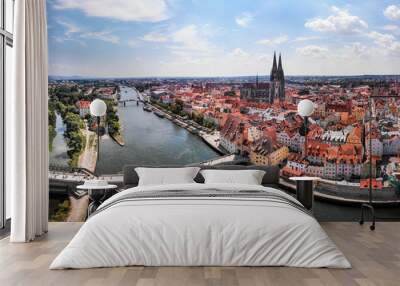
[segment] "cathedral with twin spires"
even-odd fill
[[[283,102],[285,99],[285,86],[284,71],[283,71],[281,55],[279,54],[278,65],[276,58],[276,53],[274,52],[273,64],[270,75],[270,82],[259,82],[257,74],[255,83],[244,83],[240,89],[240,93],[241,99],[254,101],[261,102],[273,103],[277,101]]]
[[[273,64],[270,75],[270,83],[269,100],[267,100],[271,103],[277,100],[281,101],[282,103],[285,99],[285,85],[284,72],[282,66],[281,54],[279,54],[279,59],[277,65],[276,57],[276,53],[274,52]]]

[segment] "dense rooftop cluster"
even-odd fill
[[[282,174],[287,176],[296,175],[314,175],[329,179],[343,179],[357,181],[366,173],[362,171],[368,168],[369,152],[368,97],[373,90],[368,86],[342,87],[338,85],[325,84],[311,85],[287,85],[285,91],[285,100],[277,98],[272,102],[260,99],[259,95],[264,93],[268,83],[229,84],[204,82],[203,84],[170,84],[154,86],[149,93],[152,98],[166,104],[183,103],[184,111],[189,114],[197,113],[214,122],[220,132],[220,143],[229,153],[239,153],[249,157],[253,164],[279,164],[282,168]],[[393,99],[375,99],[371,132],[372,140],[372,157],[377,176],[388,171],[388,163],[396,161],[400,151],[400,135],[398,124],[399,100]],[[307,151],[303,150],[305,139],[299,132],[304,120],[297,113],[297,103],[303,99],[310,99],[315,103],[316,109],[310,121]],[[394,82],[386,87],[379,89],[379,95],[399,94],[400,84]],[[252,99],[249,93],[258,95]],[[262,92],[257,93],[261,85]]]

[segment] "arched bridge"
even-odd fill
[[[128,102],[134,102],[141,103],[145,102],[141,99],[127,99],[123,100],[118,100],[118,103],[124,105],[122,106],[126,106],[127,101]]]
[[[86,180],[94,179],[94,178],[107,180],[109,182],[113,184],[122,185],[123,179],[123,175],[121,174],[100,175],[98,176],[92,172],[86,169],[82,168],[74,168],[54,166],[50,166],[49,175],[49,180],[50,186],[55,187],[58,189],[63,189],[63,192],[73,190],[77,185],[81,184]],[[240,165],[247,164],[250,159],[234,154],[227,155],[215,158],[205,161],[188,165],[188,166],[197,165]]]

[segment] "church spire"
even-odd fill
[[[277,69],[276,54],[275,50],[274,53],[273,64],[272,71],[276,71]]]
[[[279,54],[278,66],[278,70],[277,72],[279,81],[280,80],[284,79],[284,74],[282,64],[281,54]]]
[[[259,85],[259,77],[257,72],[256,79],[256,88],[258,91]]]
[[[269,102],[272,103],[276,100],[278,100],[282,103],[285,99],[285,84],[284,73],[282,64],[282,60],[281,53],[279,53],[279,62],[277,66],[276,56],[276,52],[274,51],[273,65],[271,71],[270,79],[269,96]]]

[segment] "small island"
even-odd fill
[[[116,100],[107,100],[106,102],[107,106],[106,121],[107,121],[108,133],[111,138],[118,144],[121,146],[125,145],[123,133],[123,129],[121,121],[118,114],[117,113],[118,101]]]
[[[68,148],[67,153],[69,160],[68,165],[71,167],[77,167],[86,169],[92,172],[96,169],[97,149],[98,140],[97,137],[97,120],[90,113],[90,104],[94,99],[99,98],[105,101],[107,105],[107,112],[105,117],[100,120],[100,134],[103,135],[107,132],[114,141],[121,146],[125,145],[122,125],[117,113],[119,86],[105,84],[88,87],[75,85],[57,86],[49,88],[49,148],[51,152],[53,140],[57,133],[55,128],[56,114],[60,115],[66,127],[64,137]]]

